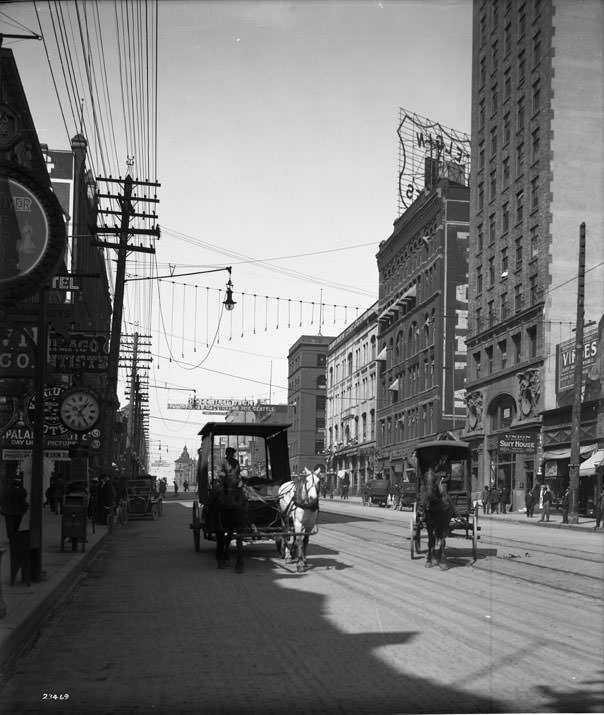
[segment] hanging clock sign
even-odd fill
[[[95,427],[99,421],[101,412],[99,399],[93,391],[83,388],[74,388],[65,392],[62,397],[59,407],[59,416],[62,423],[71,430],[78,433],[89,431]]]
[[[66,228],[62,210],[58,199],[48,186],[42,183],[31,173],[21,167],[8,163],[0,162],[0,224],[2,228],[0,235],[0,302],[9,302],[36,294],[56,272],[66,246]]]

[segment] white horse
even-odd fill
[[[291,559],[296,561],[297,572],[303,572],[307,566],[306,553],[310,535],[316,527],[319,510],[319,488],[320,480],[319,476],[320,468],[312,472],[305,467],[302,474],[281,485],[278,494],[282,525],[285,531],[294,533],[292,543],[289,547]],[[279,537],[277,541],[277,546],[283,558],[285,558],[288,545],[288,537],[284,538]]]

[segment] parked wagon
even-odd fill
[[[363,492],[364,503],[368,505],[376,504],[383,507],[387,507],[388,499],[390,494],[391,484],[390,480],[380,479],[371,479],[366,482]]]
[[[246,525],[239,533],[245,541],[256,541],[274,539],[284,534],[279,506],[278,490],[280,486],[291,479],[287,437],[288,424],[246,423],[227,422],[223,423],[208,422],[199,433],[202,437],[198,465],[198,498],[194,502],[190,527],[193,531],[194,546],[196,551],[200,551],[201,535],[212,541],[215,537],[208,514],[208,505],[211,492],[218,483],[220,466],[224,460],[226,448],[232,447],[239,451],[245,451],[248,464],[240,467],[248,504],[247,508],[248,516]]]
[[[438,471],[438,478],[446,483],[446,497],[451,507],[448,528],[449,536],[457,531],[463,531],[466,538],[472,540],[472,558],[477,559],[477,543],[479,538],[478,509],[473,502],[471,487],[471,451],[468,443],[460,440],[442,439],[420,443],[416,449],[417,464],[416,477],[416,499],[413,506],[410,524],[410,550],[412,560],[421,550],[422,531],[426,529],[426,514],[422,505],[427,483],[429,471],[434,475],[434,470]]]

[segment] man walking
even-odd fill
[[[27,493],[23,485],[21,477],[15,477],[11,485],[8,486],[2,495],[0,502],[0,513],[5,516],[6,531],[9,542],[19,530],[22,519],[29,508],[27,500]]]
[[[544,489],[543,498],[543,510],[541,516],[540,521],[545,521],[549,522],[550,518],[550,512],[551,504],[553,500],[553,495],[548,486],[546,485]]]

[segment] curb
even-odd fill
[[[75,565],[71,561],[67,563],[47,581],[41,583],[37,593],[33,594],[29,603],[28,614],[20,621],[18,613],[14,614],[9,613],[2,621],[2,626],[8,629],[9,633],[0,641],[0,668],[3,672],[10,668],[18,657],[38,635],[42,623],[51,612],[58,608],[63,600],[76,585],[80,575],[101,548],[107,535],[106,533],[84,552],[77,555],[81,556]]]

